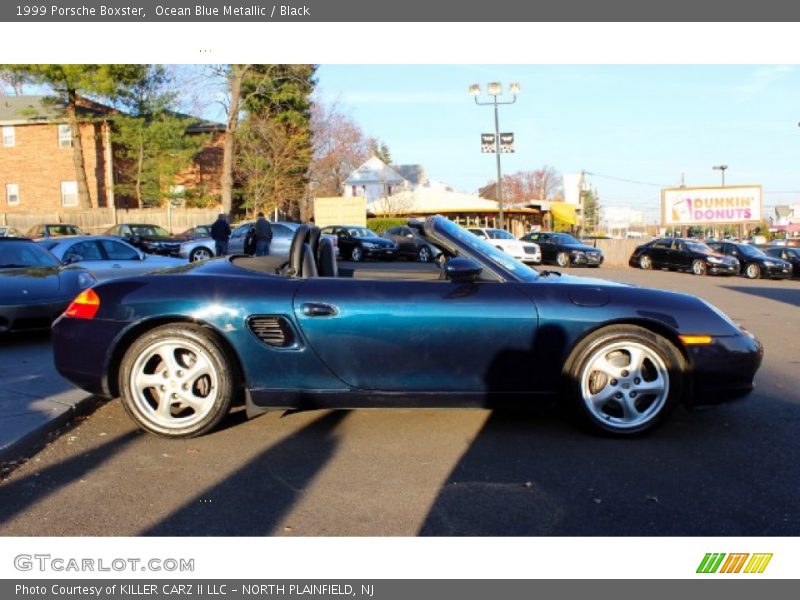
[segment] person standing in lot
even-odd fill
[[[228,251],[228,243],[231,233],[231,229],[225,213],[220,213],[217,220],[213,224],[211,228],[211,236],[215,243],[215,250],[216,256],[225,256]]]
[[[263,212],[259,212],[255,226],[255,235],[256,243],[255,256],[265,256],[269,255],[269,248],[272,238],[272,230],[269,221],[267,221]]]

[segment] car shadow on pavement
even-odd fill
[[[0,482],[0,524],[8,523],[14,516],[27,510],[37,502],[78,480],[124,451],[129,445],[142,436],[141,431],[132,431],[102,443],[88,451],[21,478]]]
[[[729,286],[722,286],[723,288],[738,292],[757,296],[785,303],[793,306],[800,307],[800,286],[796,289],[759,287]]]
[[[349,415],[348,411],[340,410],[326,413],[299,431],[264,451],[237,471],[230,474],[222,481],[192,498],[155,525],[141,532],[140,535],[157,536],[261,536],[275,534],[274,529],[300,498],[305,490],[334,454],[339,444],[335,435],[338,425]]]

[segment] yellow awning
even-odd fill
[[[551,202],[550,206],[552,215],[556,219],[570,225],[578,225],[578,220],[576,212],[576,208],[574,205],[564,202]]]

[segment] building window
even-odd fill
[[[2,141],[4,147],[15,147],[15,130],[14,126],[2,126]]]
[[[10,206],[14,206],[19,205],[19,189],[18,184],[7,184],[6,187],[7,204]]]
[[[71,128],[69,124],[58,125],[58,148],[68,148],[72,147],[72,133]]]
[[[63,207],[73,207],[78,206],[78,198],[77,181],[61,181],[61,198]]]

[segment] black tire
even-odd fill
[[[213,250],[203,246],[199,246],[191,251],[189,258],[189,262],[195,262],[205,260],[214,257],[215,254]]]
[[[433,259],[433,254],[429,247],[424,245],[419,248],[417,255],[417,260],[420,262],[431,262]]]
[[[694,275],[702,276],[707,274],[707,266],[705,262],[701,259],[695,259],[692,263],[691,270]]]
[[[642,254],[639,258],[639,267],[643,270],[652,270],[653,266],[651,257],[647,254]]]
[[[564,252],[559,252],[556,257],[556,264],[562,268],[566,268],[570,267],[571,259],[568,253]]]
[[[628,437],[652,430],[665,420],[682,398],[686,371],[686,365],[683,355],[671,341],[649,330],[634,325],[616,325],[604,328],[588,336],[573,351],[565,366],[564,383],[566,393],[580,422],[593,431],[616,437]],[[607,369],[614,369],[613,375],[598,365],[609,365]],[[635,355],[643,356],[640,362],[634,365]]]
[[[752,279],[758,279],[762,277],[761,267],[756,263],[750,263],[746,265],[744,273],[747,278]]]
[[[354,262],[361,262],[363,259],[363,249],[358,244],[352,248],[350,255],[350,260]]]
[[[124,408],[133,421],[144,430],[168,438],[187,438],[199,436],[213,429],[229,411],[235,388],[233,369],[226,354],[212,334],[200,327],[190,324],[173,324],[155,328],[143,334],[130,345],[121,362],[119,373],[119,391]],[[191,372],[195,366],[200,371],[195,379]],[[191,399],[199,408],[189,405],[183,398]],[[176,348],[159,348],[166,344],[173,344]],[[157,378],[163,378],[163,384],[159,381],[149,383]],[[201,365],[207,365],[207,369],[201,369]]]

